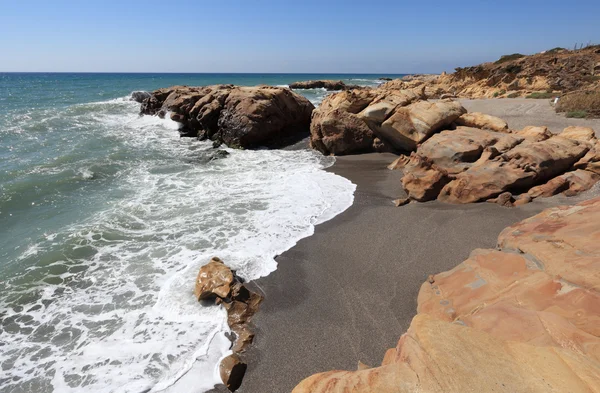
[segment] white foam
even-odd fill
[[[3,319],[15,317],[12,334],[4,334],[0,364],[13,366],[5,370],[0,392],[28,389],[38,392],[140,392],[144,390],[174,392],[201,392],[210,389],[218,380],[217,365],[220,358],[229,353],[225,310],[219,307],[202,307],[191,295],[198,268],[216,254],[246,279],[254,280],[276,270],[275,257],[314,232],[314,226],[340,213],[352,204],[355,186],[346,179],[322,170],[334,161],[311,151],[243,151],[227,149],[230,154],[227,158],[210,161],[202,159],[210,149],[210,144],[179,137],[176,123],[168,119],[136,115],[140,105],[125,99],[119,99],[68,108],[75,121],[98,128],[104,137],[118,141],[119,149],[108,154],[106,160],[118,160],[123,168],[116,175],[115,189],[106,189],[105,206],[88,219],[41,238],[20,257],[44,260],[57,253],[50,264],[34,266],[28,273],[55,280],[50,285],[42,281],[33,286],[23,284],[18,279],[7,282],[6,292],[21,293],[28,298],[22,311],[1,303],[8,314]],[[78,176],[94,182],[94,172],[86,164],[77,170]]]

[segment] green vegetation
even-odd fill
[[[522,71],[522,66],[514,64],[510,65],[505,68],[505,72],[509,73],[510,74],[517,74]]]
[[[561,97],[556,107],[556,112],[565,112],[567,117],[581,118],[586,117],[600,117],[600,90],[591,90],[589,91],[579,91],[568,93]]]
[[[516,98],[520,97],[520,94],[516,92],[514,93],[512,93],[507,96],[507,98]]]
[[[500,56],[502,57],[494,63],[497,64],[499,64],[510,61],[515,60],[526,56],[524,55],[519,53],[515,53],[513,54]]]
[[[567,49],[560,47],[556,47],[552,49],[551,49],[545,52],[550,54],[557,53],[561,52]]]
[[[507,91],[503,89],[499,91],[496,91],[493,95],[494,98],[499,97],[497,96],[504,95],[506,92]]]
[[[556,96],[552,93],[544,92],[534,92],[527,96],[526,97],[526,98],[531,99],[550,99],[555,97]]]
[[[565,116],[568,118],[586,118],[588,117],[588,113],[586,111],[582,110],[578,111],[575,111],[567,112]]]
[[[600,81],[600,75],[587,75],[582,78],[582,79],[587,82],[592,83],[598,81]]]

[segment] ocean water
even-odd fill
[[[250,281],[276,270],[275,256],[292,247],[300,238],[312,235],[314,226],[344,211],[352,203],[355,186],[343,177],[324,171],[334,160],[308,150],[293,151],[273,150],[242,151],[229,149],[227,158],[217,156],[210,143],[179,137],[177,122],[138,115],[140,105],[128,99],[132,91],[151,90],[176,84],[201,85],[220,83],[285,85],[297,80],[320,79],[343,79],[353,84],[376,85],[381,75],[140,74],[0,74],[0,392],[203,392],[217,383],[216,364],[228,351],[226,313],[219,307],[201,307],[191,295],[198,268],[217,255]],[[300,91],[317,105],[327,92],[321,90]]]

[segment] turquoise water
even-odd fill
[[[223,159],[216,156],[209,143],[179,137],[176,122],[138,114],[140,105],[128,99],[131,91],[150,90],[177,84],[200,85],[220,83],[285,85],[297,80],[342,79],[353,84],[376,85],[379,75],[135,74],[0,74],[0,294],[0,392],[86,392],[205,391],[215,382],[215,364],[228,350],[226,318],[221,308],[203,308],[190,296],[198,268],[216,254],[250,280],[263,276],[277,268],[273,258],[313,232],[313,226],[345,210],[352,202],[354,186],[347,180],[323,170],[333,161],[312,151],[240,151],[227,149],[231,154]],[[320,89],[300,92],[317,104],[326,93]]]

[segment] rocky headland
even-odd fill
[[[598,90],[600,85],[600,46],[592,46],[584,49],[574,50],[558,48],[532,55],[514,54],[503,56],[496,61],[469,67],[457,68],[454,73],[437,75],[413,75],[387,83],[387,88],[408,89],[424,87],[426,96],[432,98],[441,98],[448,96],[467,98],[489,98],[504,97],[513,98],[537,93],[541,97],[551,97],[578,90]]]
[[[169,115],[171,119],[182,124],[181,134],[203,140],[207,139],[226,144],[231,147],[245,148],[270,147],[279,147],[291,144],[307,136],[312,112],[314,107],[307,99],[286,88],[266,86],[246,87],[230,85],[217,85],[201,87],[175,86],[154,91],[151,95],[143,100],[140,114],[164,116]]]
[[[311,81],[302,81],[291,83],[289,86],[290,89],[324,89],[330,91],[337,91],[346,90],[359,89],[362,87],[355,85],[346,85],[343,81],[339,80],[313,80]]]
[[[552,208],[505,229],[500,235],[495,249],[480,249],[473,251],[468,259],[450,271],[429,276],[419,292],[417,314],[396,347],[387,351],[381,366],[372,368],[360,364],[358,371],[333,371],[315,375],[304,380],[294,389],[293,393],[342,392],[459,392],[482,391],[517,392],[600,392],[600,295],[598,291],[600,277],[600,197],[576,205]]]

